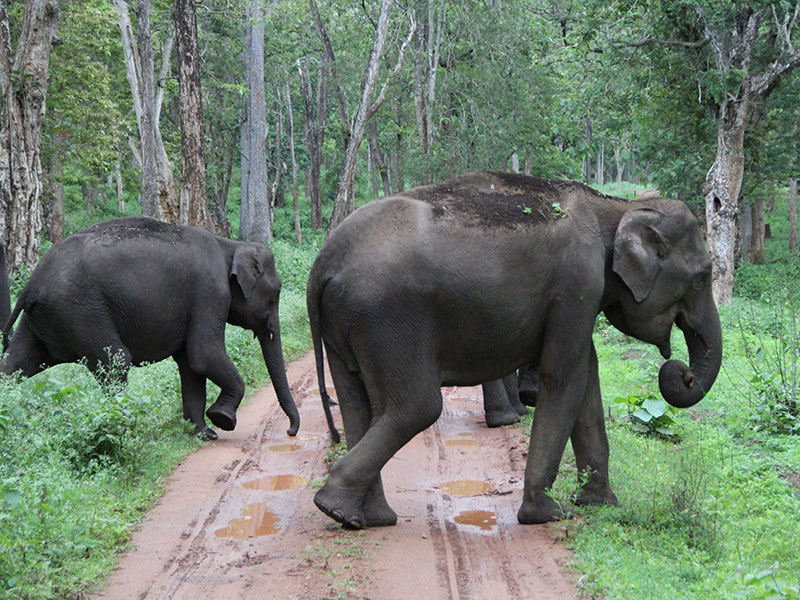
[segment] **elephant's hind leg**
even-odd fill
[[[381,469],[395,453],[418,433],[434,423],[441,413],[442,401],[439,379],[430,371],[432,360],[426,365],[412,369],[372,368],[362,374],[372,410],[371,423],[363,436],[332,468],[327,482],[316,494],[315,503],[323,512],[346,527],[359,529],[370,525],[374,517],[365,515],[364,506],[374,508],[385,502],[380,477]],[[347,429],[348,415],[345,408],[343,415]],[[346,399],[340,397],[340,405],[344,407]]]
[[[55,364],[56,362],[42,341],[33,332],[27,321],[27,315],[23,314],[20,324],[10,342],[7,355],[0,364],[0,371],[9,375],[19,371],[25,377],[30,377]]]
[[[348,449],[352,448],[362,439],[374,417],[364,383],[354,374],[349,371],[345,363],[329,347],[326,352],[344,422],[345,434]],[[380,472],[370,485],[363,499],[361,508],[368,527],[396,525],[397,515],[385,499]]]

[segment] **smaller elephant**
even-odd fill
[[[509,425],[519,422],[520,418],[528,413],[528,409],[520,399],[520,391],[517,372],[515,372],[502,378],[483,383],[482,390],[484,401],[484,413],[487,426],[491,428]]]
[[[34,269],[3,329],[5,357],[0,362],[0,373],[31,376],[53,365],[83,360],[102,384],[110,373],[124,383],[130,366],[159,361],[171,356],[179,367],[184,418],[195,424],[195,433],[207,439],[216,439],[217,433],[205,424],[206,383],[208,379],[220,387],[219,397],[206,413],[213,424],[226,431],[235,429],[236,411],[246,389],[242,378],[225,352],[226,322],[251,330],[260,342],[263,356],[280,404],[290,420],[289,435],[296,435],[300,419],[287,380],[282,350],[278,311],[281,284],[272,253],[264,244],[230,241],[197,227],[168,224],[142,217],[128,217],[95,224],[54,244]],[[8,273],[4,268],[0,274],[0,305],[8,301]],[[10,338],[11,329],[21,313],[20,324]]]

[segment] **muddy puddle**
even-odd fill
[[[453,496],[472,496],[481,495],[493,491],[492,485],[485,481],[473,480],[456,480],[439,484],[439,488],[444,492]]]
[[[266,504],[262,502],[255,502],[242,507],[242,517],[230,520],[226,527],[217,530],[213,533],[217,537],[239,539],[247,539],[275,534],[280,530],[278,526],[279,518],[267,508]]]
[[[476,527],[483,531],[492,531],[497,525],[497,517],[494,512],[479,510],[468,510],[460,513],[454,518],[455,523],[466,526]]]
[[[280,491],[300,489],[305,488],[309,481],[306,477],[294,474],[280,474],[282,475],[266,476],[247,481],[242,484],[244,488],[262,491]]]

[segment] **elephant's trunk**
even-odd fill
[[[281,341],[280,327],[276,308],[274,316],[268,317],[265,329],[258,336],[266,366],[280,405],[284,412],[289,417],[290,426],[286,433],[290,436],[295,436],[299,428],[299,414],[290,390],[286,373]]]
[[[704,309],[680,312],[675,322],[683,332],[688,347],[690,366],[678,360],[670,360],[663,364],[659,373],[659,385],[662,396],[671,405],[680,408],[687,408],[699,402],[710,389],[715,381],[721,365],[722,352],[721,328],[718,314],[709,290],[702,304]]]

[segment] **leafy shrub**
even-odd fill
[[[800,434],[800,336],[800,324],[793,300],[789,299],[786,304],[775,306],[766,317],[759,317],[754,310],[750,311],[748,321],[739,321],[746,358],[752,372],[749,381],[751,385],[744,391],[750,402],[752,413],[751,419],[755,430],[781,434]]]
[[[642,392],[624,397],[615,397],[613,403],[623,404],[627,410],[627,414],[623,417],[623,421],[627,423],[630,429],[641,434],[667,438],[675,440],[677,436],[674,426],[675,422],[671,415],[676,414],[677,409],[669,405],[658,395],[653,391],[642,389]]]

